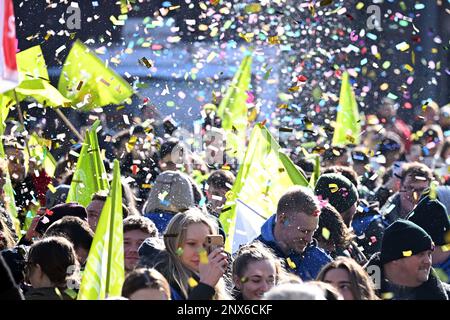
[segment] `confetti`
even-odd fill
[[[194,278],[190,277],[188,280],[188,285],[192,288],[196,287],[198,284],[198,283]]]
[[[176,251],[176,255],[178,256],[182,256],[184,251],[183,248],[179,247],[178,247]]]
[[[414,253],[410,250],[406,251],[403,251],[402,253],[404,257],[408,257],[412,256],[412,253]]]
[[[288,265],[291,269],[296,269],[297,267],[295,263],[288,257],[286,260]]]
[[[339,186],[338,188],[337,184],[331,183],[333,184],[329,184],[328,187],[329,187],[331,192],[334,193],[335,193],[339,190]]]
[[[330,234],[330,232],[327,228],[323,227],[322,230],[322,235],[325,240],[329,240],[331,232]]]
[[[200,263],[203,264],[207,264],[209,263],[207,251],[206,250],[202,248],[199,253]]]

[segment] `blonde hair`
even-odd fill
[[[177,284],[185,298],[188,297],[190,285],[189,284],[189,280],[194,273],[182,264],[179,253],[179,248],[181,248],[186,238],[187,229],[190,225],[197,224],[204,224],[209,228],[211,234],[218,234],[218,227],[217,222],[207,216],[198,208],[192,208],[184,212],[176,214],[171,220],[164,233],[164,242],[168,256],[168,262],[162,266],[163,273],[169,282]],[[221,279],[215,287],[216,293],[214,298],[218,300],[226,299],[229,296],[225,289],[223,279]]]

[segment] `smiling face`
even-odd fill
[[[323,281],[332,285],[339,291],[345,300],[355,300],[354,294],[351,290],[351,282],[349,272],[345,269],[339,268],[337,269],[330,269],[325,275]]]
[[[396,261],[398,264],[398,272],[402,272],[402,278],[404,278],[406,282],[405,285],[412,287],[417,287],[428,280],[432,264],[432,250],[427,250],[418,254],[407,257],[402,258]]]
[[[195,272],[199,272],[199,264],[200,260],[199,253],[201,249],[206,249],[206,237],[212,233],[210,229],[206,224],[200,223],[195,223],[189,225],[186,230],[186,235],[184,240],[182,244],[181,243],[182,252],[180,257],[181,261],[186,267]]]
[[[318,227],[319,220],[319,216],[310,215],[300,212],[296,213],[278,215],[278,222],[280,225],[279,239],[284,245],[287,250],[291,250],[298,253],[302,253],[306,247],[312,240],[314,233]]]
[[[274,262],[270,260],[263,260],[259,261],[255,261],[248,263],[247,267],[243,275],[240,280],[236,275],[234,281],[236,285],[240,290],[245,301],[246,300],[260,300],[265,292],[272,288],[275,284],[276,278],[276,268]]]

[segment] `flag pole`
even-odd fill
[[[69,128],[78,138],[82,143],[84,140],[82,136],[69,120],[62,112],[59,108],[54,108],[55,111],[58,115]]]
[[[23,113],[22,112],[20,102],[18,98],[17,93],[15,89],[13,89],[13,92],[16,103],[18,110],[18,112],[19,120],[22,126],[24,131],[26,130],[24,123]],[[31,155],[28,143],[28,134],[25,138],[24,136],[25,144],[26,148],[29,156],[31,157]]]

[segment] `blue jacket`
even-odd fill
[[[164,232],[170,221],[176,213],[162,212],[150,212],[143,215],[147,218],[154,222],[155,225],[160,235],[164,234]]]
[[[434,264],[433,267],[436,271],[438,269],[447,276],[447,279],[440,279],[443,281],[450,283],[450,256],[447,260],[439,264]]]
[[[276,215],[273,215],[267,220],[261,228],[261,235],[256,239],[272,249],[278,257],[284,260],[288,258],[295,264],[295,267],[286,263],[286,266],[288,270],[298,275],[302,280],[306,281],[315,279],[323,266],[332,261],[332,258],[323,250],[315,244],[311,244],[306,247],[305,251],[301,254],[292,251],[289,255],[285,255],[276,242],[273,232],[276,219]]]

